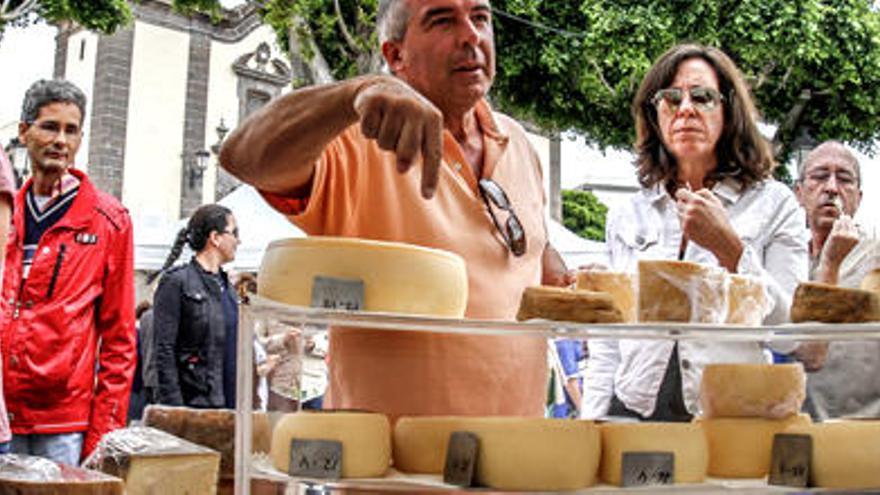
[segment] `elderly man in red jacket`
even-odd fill
[[[43,456],[68,464],[76,464],[93,450],[104,433],[125,425],[130,388],[136,361],[136,339],[134,325],[133,249],[131,221],[125,208],[113,197],[96,189],[85,174],[72,168],[82,137],[85,95],[68,81],[37,81],[25,94],[18,138],[28,149],[33,175],[15,196],[12,230],[7,245],[1,316],[4,393],[12,432],[11,452]]]

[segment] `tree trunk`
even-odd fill
[[[302,19],[295,19],[289,34],[290,59],[294,76],[294,85],[298,87],[310,85],[331,83],[335,81],[329,66],[310,33],[305,37],[301,37],[297,31],[301,28],[308,29]],[[304,54],[309,52],[313,54],[310,60]]]

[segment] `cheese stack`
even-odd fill
[[[591,270],[577,272],[577,289],[587,291],[608,293],[622,313],[624,322],[631,323],[636,322],[636,294],[637,286],[634,275],[625,273]]]
[[[623,454],[628,453],[672,453],[674,457],[674,483],[699,483],[705,480],[708,461],[708,449],[705,436],[699,426],[691,423],[663,423],[643,422],[641,423],[607,423],[600,425],[602,440],[602,458],[600,470],[601,480],[605,483],[621,486],[622,482]]]
[[[702,378],[700,401],[703,417],[695,421],[703,428],[709,447],[709,476],[725,478],[761,478],[769,473],[774,435],[794,426],[810,424],[809,416],[798,414],[805,398],[805,375],[800,364],[771,365],[765,364],[710,364],[705,367]]]
[[[810,475],[813,485],[817,487],[853,490],[873,490],[880,489],[880,420],[842,420],[821,423],[792,426],[785,433],[810,435],[812,439],[812,460]]]
[[[721,323],[726,322],[728,311],[728,278],[726,272],[721,268],[689,262],[668,260],[641,260],[638,264],[639,283],[638,306],[638,321]]]

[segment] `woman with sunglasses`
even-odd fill
[[[797,281],[807,279],[808,258],[803,215],[791,190],[771,178],[773,161],[769,145],[759,133],[756,123],[757,113],[742,75],[728,56],[716,48],[685,43],[671,48],[656,61],[644,78],[632,105],[637,131],[637,175],[642,188],[627,204],[609,213],[606,240],[613,270],[635,272],[639,259],[679,259],[722,267],[729,272],[761,277],[774,306],[765,319],[766,324],[785,322]],[[664,421],[688,421],[696,411],[702,367],[712,362],[767,362],[762,347],[756,343],[590,340],[582,415],[591,418],[609,415]],[[785,352],[793,350],[789,347],[774,349]]]
[[[221,266],[233,260],[240,241],[236,221],[230,210],[220,205],[210,204],[198,208],[190,219],[187,226],[179,232],[161,273],[168,269],[180,255],[185,242],[196,253],[188,264],[173,268],[164,273],[154,294],[153,341],[158,387],[155,397],[157,403],[202,408],[235,408],[235,365],[238,315],[236,294]]]

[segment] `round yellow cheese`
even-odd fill
[[[591,270],[577,272],[577,289],[598,292],[604,292],[611,295],[615,304],[623,314],[624,322],[636,322],[636,284],[634,275],[625,273]]]
[[[854,420],[852,421],[835,421],[790,427],[784,433],[805,434],[811,435],[813,442],[813,461],[811,467],[811,478],[815,486],[823,488],[833,488],[853,490],[880,489],[880,421],[870,421]]]
[[[278,422],[273,431],[270,454],[275,468],[286,473],[289,471],[291,443],[292,439],[313,440],[334,440],[342,443],[342,478],[367,478],[384,476],[390,464],[391,458],[391,429],[387,417],[381,414],[345,412],[301,412],[284,415]]]
[[[607,423],[600,425],[602,440],[602,460],[600,466],[600,477],[603,482],[614,485],[622,485],[622,459],[625,452],[669,452],[674,455],[675,483],[699,483],[705,479],[708,463],[708,448],[705,435],[699,425],[692,423],[669,423],[644,422],[640,423]]]
[[[592,422],[586,421],[528,418],[403,417],[396,424],[394,434],[394,467],[407,473],[443,473],[449,436],[453,431],[471,431],[479,437],[479,452],[477,464],[477,479],[480,484],[499,490],[520,490],[543,491],[578,490],[595,484],[600,455],[600,437],[598,429]]]
[[[760,478],[769,474],[774,434],[782,432],[789,427],[797,425],[805,425],[811,422],[808,415],[801,414],[784,419],[774,420],[759,418],[724,418],[700,419],[696,422],[702,427],[707,439],[709,450],[708,474],[713,477],[726,478]]]
[[[801,363],[792,364],[708,364],[703,371],[701,385],[700,402],[703,416],[708,418],[721,417],[759,417],[773,419],[778,419],[798,414],[805,399],[805,375]]]
[[[764,315],[769,312],[771,302],[767,296],[763,283],[759,278],[741,275],[729,275],[729,290],[727,323],[757,326],[762,323]]]
[[[665,260],[642,260],[638,262],[639,282],[638,316],[640,321],[664,321],[718,323],[724,322],[727,317],[728,280],[726,272],[719,267],[704,265],[685,261]]]
[[[364,301],[360,310],[453,317],[463,317],[468,295],[468,283],[464,259],[450,252],[413,245],[348,238],[323,237],[310,237],[274,241],[267,247],[258,276],[258,291],[261,296],[291,305],[312,306],[312,288],[316,277],[363,281]]]

